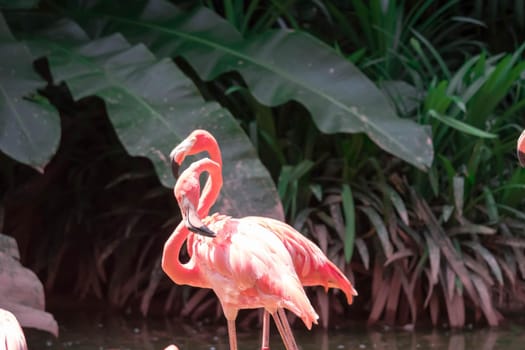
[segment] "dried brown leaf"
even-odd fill
[[[196,308],[204,299],[210,292],[212,290],[203,288],[196,291],[185,304],[183,309],[181,311],[181,316],[186,317],[193,312]]]
[[[508,265],[506,261],[499,257],[496,257],[501,268],[507,278],[510,282],[511,286],[514,287],[516,283],[516,275],[512,268]]]
[[[385,320],[387,324],[394,325],[395,323],[396,315],[399,299],[401,288],[401,276],[400,269],[395,269],[394,273],[388,282],[389,286],[389,291],[386,304],[385,311]]]
[[[356,238],[355,243],[358,252],[360,256],[364,266],[366,270],[368,270],[370,265],[370,257],[368,249],[364,240],[360,238]]]
[[[390,290],[390,283],[381,280],[378,287],[379,287],[378,293],[374,299],[372,299],[372,309],[369,316],[367,323],[368,325],[372,325],[376,323],[379,319],[385,307],[386,303]]]
[[[173,286],[170,290],[170,291],[166,299],[164,306],[164,312],[166,313],[170,311],[172,309],[175,298],[178,294],[179,287],[177,286]]]
[[[152,298],[163,275],[163,271],[162,270],[160,260],[160,256],[156,261],[152,270],[147,288],[142,296],[140,308],[142,315],[146,316],[149,309],[150,302]]]
[[[48,266],[47,271],[48,271],[46,280],[45,285],[46,290],[51,290],[53,287],[57,276],[62,264],[62,259],[69,244],[65,243],[60,245],[57,251],[54,255]]]
[[[425,201],[417,197],[416,193],[411,188],[411,192],[415,205],[415,211],[422,221],[426,223],[434,240],[440,248],[446,260],[459,277],[459,278],[470,297],[474,303],[477,299],[475,291],[467,269],[456,251],[452,243],[445,233]]]
[[[376,257],[375,262],[373,267],[372,282],[372,291],[371,296],[372,300],[377,299],[380,290],[383,284],[383,271],[384,269],[378,257]]]
[[[464,300],[463,296],[456,293],[452,299],[446,299],[447,304],[447,308],[449,315],[450,328],[459,328],[464,326],[465,322],[465,311]]]
[[[392,263],[400,259],[415,255],[413,254],[415,253],[411,250],[409,249],[405,249],[401,251],[398,251],[390,256],[385,262],[384,265],[386,267]]]
[[[492,286],[494,283],[494,281],[490,274],[489,270],[483,265],[477,261],[468,256],[465,256],[464,259],[466,266],[468,267],[480,277],[489,285]]]
[[[383,221],[377,212],[371,207],[359,206],[358,208],[366,215],[372,224],[376,231],[376,233],[383,248],[383,252],[388,259],[393,253],[393,247],[390,241],[390,237]]]
[[[120,238],[107,243],[105,243],[102,251],[99,251],[99,249],[95,249],[95,263],[96,271],[98,272],[99,276],[103,282],[107,282],[107,278],[104,266],[106,259],[110,257],[123,240],[124,239]]]
[[[150,275],[150,271],[144,270],[134,274],[131,278],[126,281],[122,287],[116,289],[117,292],[115,294],[116,298],[112,300],[115,305],[119,306],[123,306],[132,294],[138,290],[141,281],[145,280]]]
[[[341,240],[344,241],[345,237],[345,228],[343,215],[341,209],[341,200],[340,196],[336,196],[339,197],[339,202],[335,202],[330,204],[329,205],[330,214],[333,220],[334,225],[337,233]]]
[[[397,249],[395,250],[402,250],[407,249],[403,241],[398,234],[399,231],[398,226],[397,217],[396,219],[393,215],[388,215],[387,220],[388,232],[390,233],[390,237],[392,241]]]
[[[486,320],[490,326],[497,326],[502,318],[500,314],[496,311],[492,303],[492,299],[489,290],[488,286],[484,283],[482,279],[474,275],[473,274],[472,280],[478,292],[481,301],[480,305]]]
[[[321,317],[320,318],[321,324],[324,329],[328,329],[329,317],[329,301],[327,293],[321,288],[316,288],[316,292],[317,300],[319,306],[320,312]]]
[[[517,247],[512,247],[513,254],[516,259],[516,262],[522,278],[525,279],[525,254],[522,249],[520,249]],[[513,237],[513,236],[509,229],[507,225],[503,223],[502,222],[499,226],[501,230],[502,234],[505,238]]]
[[[432,296],[434,295],[433,290],[434,292],[434,286],[438,283],[432,283],[432,279],[431,272],[429,269],[425,269],[425,272],[429,281],[428,289],[427,290],[427,294],[424,302],[424,306],[422,307],[426,308],[431,300]]]
[[[218,314],[217,318],[222,312],[222,308],[221,310],[220,305],[215,298],[210,298],[208,299],[203,301],[202,303],[198,304],[191,314],[191,320],[195,321],[201,319],[202,319],[202,317],[214,304],[218,304]]]
[[[484,225],[472,224],[468,223],[470,224],[463,224],[460,226],[456,226],[451,228],[447,230],[447,233],[452,236],[452,235],[465,234],[473,234],[492,235],[496,233],[497,231],[493,228]]]
[[[433,286],[438,282],[438,276],[440,264],[440,258],[441,256],[439,248],[432,237],[425,232],[424,235],[427,246],[429,256],[430,266],[430,281]]]
[[[486,248],[476,241],[477,242],[466,242],[465,244],[469,246],[476,251],[487,264],[492,272],[492,273],[496,278],[500,285],[503,285],[503,275],[500,267],[494,255]]]
[[[433,326],[436,326],[438,322],[439,318],[439,313],[440,309],[439,300],[438,296],[436,294],[432,294],[432,295],[429,302],[429,306],[431,321]]]
[[[141,245],[140,254],[136,264],[136,270],[137,272],[142,270],[147,260],[148,254],[150,252],[150,248],[152,247],[154,243],[158,241],[158,237],[154,235],[152,235],[146,242],[145,244]]]
[[[455,288],[456,290],[455,283],[456,276],[454,273],[452,269],[447,266],[445,270],[446,272],[446,280],[447,294],[447,298],[449,299],[453,299]]]
[[[326,254],[328,251],[328,238],[329,234],[327,229],[325,225],[323,224],[315,224],[313,234],[316,238],[322,251]]]
[[[387,193],[398,214],[401,219],[407,226],[410,225],[409,220],[408,212],[405,204],[403,200],[399,194],[391,187],[390,186],[385,184],[385,187],[387,191]]]
[[[501,245],[519,248],[525,248],[525,238],[513,237],[506,237],[498,236],[493,238],[490,242],[493,243]]]

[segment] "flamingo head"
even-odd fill
[[[174,189],[174,193],[182,213],[184,223],[188,230],[201,235],[209,237],[215,237],[216,233],[211,230],[205,225],[204,225],[197,212],[197,207],[199,202],[200,192],[199,173],[195,171],[191,165],[190,167],[183,172],[177,181]]]
[[[207,130],[197,129],[192,132],[180,143],[171,151],[170,156],[171,159],[178,164],[181,165],[184,160],[186,156],[196,154],[205,151],[209,150],[211,144],[216,144],[216,140]]]
[[[517,145],[517,154],[519,162],[522,167],[525,167],[525,129],[521,134],[518,140]]]

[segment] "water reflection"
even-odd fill
[[[194,327],[181,320],[144,320],[140,318],[112,317],[99,315],[91,316],[81,313],[66,315],[57,315],[61,333],[58,340],[41,332],[30,330],[27,334],[29,349],[67,349],[80,350],[95,349],[106,350],[129,349],[160,350],[171,344],[176,344],[180,350],[229,350],[226,326],[208,327]],[[485,350],[494,350],[501,349],[512,350],[523,349],[525,342],[524,327],[516,325],[511,325],[498,329],[473,329],[460,332],[439,330],[417,331],[371,330],[352,328],[341,330],[325,332],[319,329],[309,332],[298,326],[294,332],[300,348],[304,350],[361,349],[394,350],[419,350],[423,349],[442,350],[464,350],[468,349]],[[260,349],[260,331],[239,331],[239,349]],[[276,331],[272,329],[271,349],[285,349]]]
[[[479,350],[514,349],[524,349],[525,336],[522,327],[511,327],[507,329],[481,329],[461,331],[416,331],[412,332],[400,331],[372,331],[353,333],[323,333],[320,341],[317,341],[315,347],[307,347],[302,349],[312,349],[316,348],[327,349],[358,349],[401,350],[431,349],[448,350],[461,350],[474,349]]]

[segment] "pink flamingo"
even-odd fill
[[[16,318],[11,312],[4,309],[0,308],[0,350],[27,350],[27,346],[24,334],[21,327]]]
[[[323,253],[320,248],[295,229],[284,223],[270,218],[250,216],[243,219],[253,221],[275,234],[284,244],[292,258],[296,272],[304,286],[324,286],[326,290],[330,288],[337,288],[342,290],[346,296],[348,304],[352,304],[353,296],[358,294],[349,281],[344,275]],[[187,156],[203,152],[207,152],[212,160],[222,167],[222,159],[220,150],[216,139],[207,131],[198,129],[194,131],[171,152],[170,158],[180,166]],[[210,209],[218,197],[220,189],[211,187],[211,180],[209,177],[199,201],[198,212],[201,217],[208,215]],[[263,320],[263,326],[262,349],[269,349],[269,314],[264,311]]]
[[[219,298],[227,321],[230,346],[232,350],[237,350],[235,321],[239,309],[254,308],[263,308],[272,315],[287,349],[292,350],[298,349],[282,308],[287,308],[303,320],[308,329],[317,321],[318,316],[309,301],[296,274],[291,257],[281,240],[253,221],[233,218],[224,215],[216,214],[201,220],[196,208],[200,201],[200,175],[206,171],[209,175],[210,194],[222,187],[221,167],[215,162],[206,158],[194,163],[182,173],[175,186],[174,193],[182,213],[183,219],[165,243],[162,259],[162,267],[166,273],[175,283],[212,288]],[[183,265],[179,260],[179,252],[190,231],[200,234],[193,236],[190,260]]]
[[[517,145],[517,154],[519,162],[522,167],[525,167],[525,129],[521,134],[518,140]]]

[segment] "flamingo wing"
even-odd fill
[[[320,248],[302,234],[286,223],[273,219],[264,217],[250,216],[243,219],[254,222],[276,235],[283,243],[290,254],[292,258],[295,269],[303,285],[308,286],[320,285],[326,288],[337,288],[343,291],[349,304],[351,304],[354,296],[358,294],[350,282],[337,266],[329,260]]]

